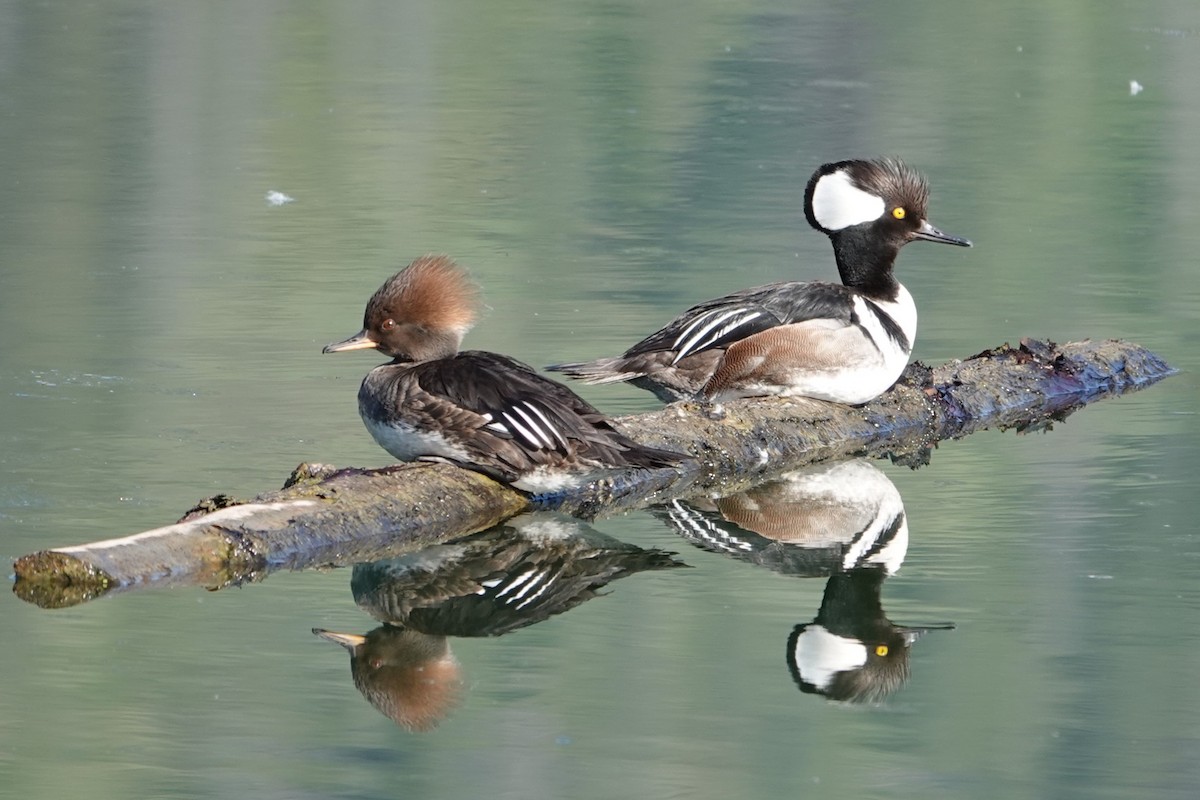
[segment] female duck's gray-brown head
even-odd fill
[[[368,301],[364,315],[363,330],[346,340],[328,345],[323,349],[324,353],[363,349],[376,349],[398,361],[417,362],[448,357],[457,352],[464,335],[473,326],[479,307],[478,290],[466,271],[445,255],[428,255],[419,258],[387,280]]]

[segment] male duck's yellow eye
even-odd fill
[[[906,210],[902,207],[897,207],[892,210],[892,215],[895,219],[900,220],[904,219],[906,215]]]
[[[887,645],[878,645],[875,650],[876,656],[881,657],[885,657],[889,654],[889,649]],[[903,216],[903,209],[896,209],[896,211],[900,212],[901,216]]]

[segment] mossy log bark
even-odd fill
[[[692,403],[678,403],[655,412],[619,418],[620,427],[638,441],[689,453],[696,459],[678,470],[616,472],[560,495],[531,498],[472,472],[446,465],[417,463],[372,470],[301,464],[282,489],[242,503],[220,495],[202,502],[178,523],[128,537],[38,552],[16,560],[16,594],[42,606],[71,605],[114,590],[181,582],[213,588],[258,579],[271,571],[354,563],[392,556],[402,551],[482,530],[531,508],[554,509],[588,518],[713,490],[734,490],[809,463],[851,456],[890,456],[914,465],[923,463],[934,443],[985,428],[1035,425],[1063,416],[1097,398],[1146,386],[1174,372],[1163,360],[1135,344],[1119,341],[1061,344],[1025,340],[1016,348],[1006,346],[932,369],[914,363],[895,387],[869,404],[857,408],[804,399],[764,398],[726,403],[719,417]]]

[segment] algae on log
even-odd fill
[[[638,441],[691,454],[695,458],[678,469],[617,471],[563,494],[531,498],[474,472],[442,464],[415,463],[370,470],[301,464],[282,489],[241,504],[221,495],[203,502],[176,524],[123,538],[38,552],[16,560],[16,594],[42,606],[68,606],[108,592],[151,584],[184,583],[217,587],[258,579],[272,570],[359,563],[485,529],[530,508],[554,509],[587,518],[716,489],[728,491],[810,463],[848,456],[890,456],[911,464],[923,463],[934,443],[989,427],[1030,426],[1061,417],[1095,399],[1148,385],[1174,372],[1163,360],[1135,344],[1118,341],[1055,344],[1025,339],[1019,348],[1003,347],[932,369],[914,363],[895,387],[867,405],[855,407],[800,398],[759,398],[729,402],[715,415],[693,403],[677,403],[655,412],[618,418],[619,427]]]

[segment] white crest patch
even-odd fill
[[[814,189],[812,199],[812,212],[817,221],[825,230],[836,231],[854,225],[872,221],[882,216],[885,210],[884,199],[854,186],[848,173],[843,170],[826,175],[819,179]]]

